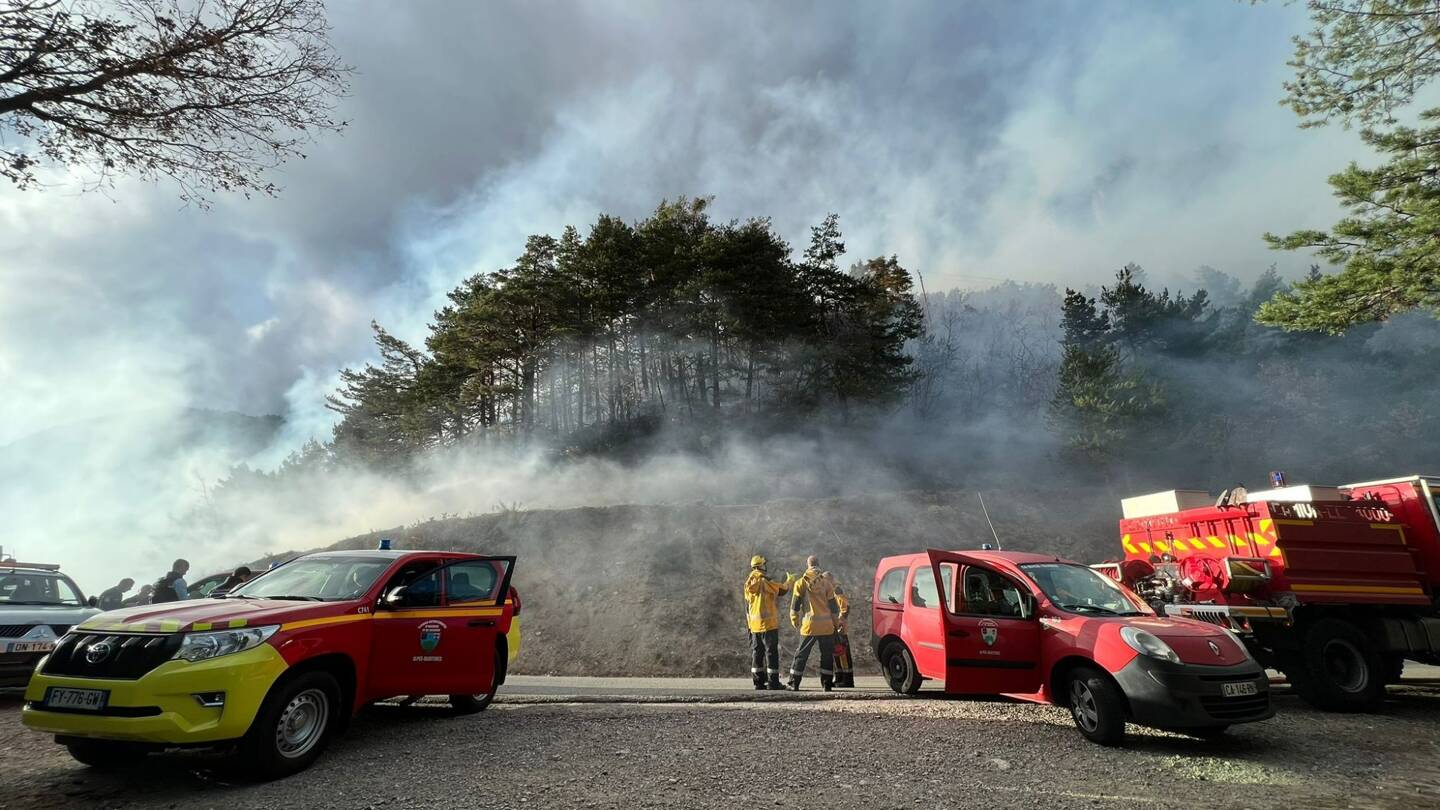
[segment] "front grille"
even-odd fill
[[[1264,674],[1260,671],[1254,671],[1245,673],[1213,674],[1202,674],[1198,676],[1202,681],[1222,682],[1251,681],[1261,679]]]
[[[61,639],[45,664],[43,673],[53,675],[130,680],[137,679],[173,657],[181,642],[181,635],[82,633],[70,633]],[[104,654],[91,655],[92,647],[103,645]]]
[[[1213,696],[1204,696],[1200,698],[1203,707],[1214,718],[1219,720],[1236,721],[1252,718],[1265,714],[1269,708],[1269,696],[1267,692],[1254,696],[1233,697]]]
[[[0,638],[17,638],[22,637],[32,629],[36,625],[30,624],[22,624],[18,625],[0,625]]]

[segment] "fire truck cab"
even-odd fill
[[[1159,617],[1131,590],[1086,566],[1048,555],[984,550],[963,552],[933,551],[883,558],[876,570],[872,603],[873,644],[889,686],[900,694],[916,694],[924,680],[937,681],[947,693],[1001,696],[1068,707],[1081,734],[1105,746],[1120,743],[1127,721],[1212,738],[1233,724],[1266,719],[1272,715],[1267,677],[1236,636],[1225,629],[1188,619]]]
[[[1341,711],[1373,710],[1383,701],[1386,684],[1398,681],[1406,659],[1440,664],[1440,515],[1436,501],[1440,477],[1415,476],[1339,486],[1281,486],[1261,491],[1231,490],[1217,498],[1208,492],[1176,490],[1124,499],[1119,530],[1124,559],[1096,567],[1137,591],[1159,614],[1204,620],[1237,632],[1261,664],[1281,670],[1301,697],[1319,708]]]

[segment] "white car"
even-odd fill
[[[19,687],[27,684],[39,659],[52,650],[60,637],[74,625],[100,612],[69,577],[59,572],[59,565],[8,562],[0,562],[0,687]]]

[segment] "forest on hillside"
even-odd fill
[[[1008,282],[981,291],[924,292],[919,277],[890,256],[845,264],[841,225],[833,215],[814,227],[810,244],[797,253],[764,218],[715,223],[704,198],[665,202],[639,223],[603,215],[587,230],[532,236],[513,266],[465,279],[435,316],[422,346],[413,346],[375,325],[380,363],[343,371],[343,386],[328,399],[341,418],[328,441],[312,441],[272,472],[239,466],[210,493],[201,512],[220,534],[225,523],[243,524],[256,496],[287,501],[349,486],[344,476],[365,472],[414,483],[418,490],[454,487],[476,512],[495,507],[484,487],[455,470],[503,466],[522,456],[554,465],[595,457],[627,465],[671,454],[723,466],[738,445],[760,460],[795,436],[808,440],[805,451],[749,477],[755,485],[692,494],[727,501],[852,494],[880,487],[923,489],[1012,486],[1097,488],[1108,497],[1174,487],[1219,488],[1285,468],[1296,480],[1339,481],[1420,470],[1439,435],[1440,321],[1416,312],[1332,334],[1292,331],[1256,322],[1256,312],[1292,287],[1271,267],[1250,284],[1207,266],[1195,271],[1188,292],[1154,289],[1141,265],[1124,264],[1108,279],[1076,289]],[[668,488],[637,486],[627,498],[653,499]]]

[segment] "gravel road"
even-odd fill
[[[699,688],[661,702],[606,702],[607,687],[572,700],[530,685],[500,700],[485,714],[454,718],[437,706],[381,706],[368,709],[312,769],[288,780],[262,785],[231,785],[212,773],[210,760],[195,755],[154,757],[144,767],[122,774],[95,773],[77,765],[49,739],[21,728],[15,699],[0,704],[0,807],[449,807],[483,808],[922,807],[1434,807],[1440,804],[1440,689],[1425,684],[1396,688],[1382,716],[1326,715],[1308,709],[1288,694],[1278,697],[1280,714],[1266,723],[1240,727],[1219,744],[1133,728],[1125,748],[1103,749],[1081,739],[1063,710],[1004,702],[965,701],[932,694],[908,700],[867,689],[858,693],[744,694]]]

